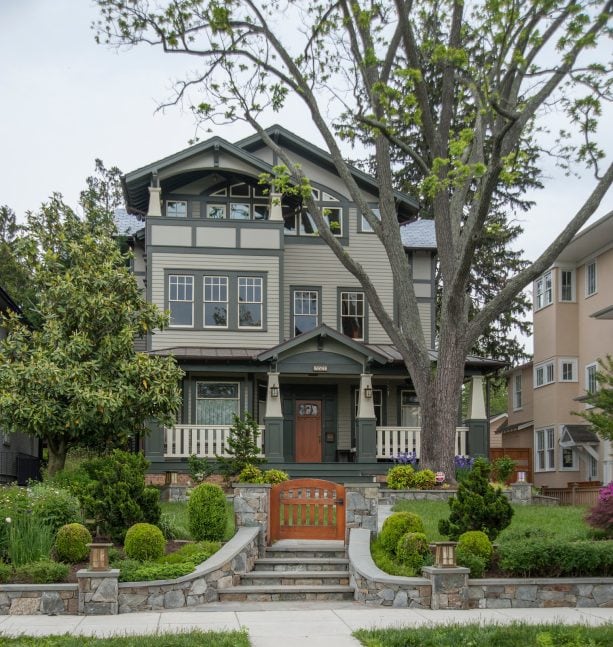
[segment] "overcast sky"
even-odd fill
[[[97,16],[97,10],[89,0],[0,0],[0,24],[3,28],[0,43],[0,204],[7,204],[21,216],[26,210],[35,209],[54,191],[62,192],[69,203],[75,205],[85,178],[93,172],[96,157],[127,172],[185,148],[195,132],[192,116],[175,108],[155,113],[158,102],[170,94],[171,79],[180,77],[193,61],[184,57],[164,56],[160,49],[144,46],[120,52],[95,44],[90,24]],[[525,234],[520,243],[528,258],[534,259],[564,226],[595,184],[587,173],[581,179],[567,178],[553,166],[547,171],[552,177],[547,189],[536,194],[537,207],[521,219]],[[322,141],[308,119],[298,117],[295,109],[271,118],[269,125],[276,121],[306,139],[318,143]],[[245,125],[217,129],[216,133],[232,141],[252,133]],[[600,134],[613,153],[613,113]],[[609,191],[592,221],[613,209],[613,191]]]

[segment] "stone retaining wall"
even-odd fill
[[[24,584],[15,584],[11,585],[0,585],[0,615],[53,615],[76,614],[78,610],[78,584],[72,584],[28,585]]]
[[[381,489],[379,492],[379,504],[384,505],[395,505],[398,501],[409,500],[427,500],[446,501],[452,496],[457,494],[457,489],[417,490],[412,489],[408,490]]]

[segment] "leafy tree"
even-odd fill
[[[588,393],[586,400],[595,409],[589,409],[578,414],[592,424],[596,432],[603,438],[613,440],[613,356],[608,355],[606,360],[599,360],[600,370],[596,373],[596,377],[599,387],[597,391]]]
[[[422,465],[453,474],[455,428],[465,360],[489,326],[510,309],[520,291],[546,270],[598,206],[613,181],[613,165],[606,165],[595,135],[603,102],[611,99],[610,69],[589,52],[607,33],[613,1],[579,0],[397,0],[393,2],[290,2],[246,0],[161,0],[154,4],[146,0],[99,0],[98,40],[116,44],[156,43],[169,53],[202,58],[203,71],[180,82],[173,102],[190,101],[198,118],[208,122],[246,120],[278,158],[276,190],[297,187],[323,238],[345,268],[360,282],[372,310],[405,361],[423,409]],[[504,195],[521,194],[528,167],[542,163],[538,135],[553,105],[567,119],[559,150],[560,160],[570,168],[584,162],[596,173],[595,186],[569,223],[538,259],[474,301],[471,291],[484,228]],[[383,305],[369,276],[326,225],[301,167],[261,127],[266,109],[281,110],[290,94],[302,101],[320,133],[352,201],[384,245],[396,289],[396,317]],[[437,366],[432,366],[419,315],[410,266],[399,233],[394,192],[397,166],[411,167],[427,214],[435,220],[441,290]],[[376,218],[341,152],[341,139],[363,138],[369,134],[379,192],[380,220]]]
[[[46,441],[49,452],[49,474],[53,475],[64,466],[67,450],[76,445],[92,447],[99,450],[122,445],[130,435],[146,432],[145,422],[151,418],[170,425],[180,402],[179,382],[182,373],[172,358],[155,357],[134,351],[133,340],[167,325],[167,317],[143,300],[135,279],[116,243],[108,234],[79,220],[72,212],[58,213],[63,203],[56,201],[44,206],[38,220],[31,216],[30,226],[41,246],[32,245],[33,278],[39,295],[38,312],[41,323],[37,329],[30,329],[12,314],[2,321],[9,335],[0,342],[0,426],[7,431],[30,433]]]

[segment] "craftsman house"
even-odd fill
[[[533,479],[534,485],[563,488],[573,483],[599,482],[608,483],[613,480],[613,449],[611,441],[601,439],[584,419],[575,415],[589,406],[585,402],[586,393],[597,389],[598,360],[613,352],[613,211],[576,235],[550,268],[535,281],[533,290],[534,360],[509,372],[508,424],[500,429],[503,448],[527,448],[532,452]]]
[[[129,234],[134,250],[134,270],[149,300],[170,313],[170,327],[145,339],[147,353],[174,356],[185,372],[182,409],[174,427],[154,430],[143,446],[154,472],[181,471],[189,454],[211,457],[222,452],[233,415],[249,411],[261,425],[263,450],[268,462],[293,473],[336,478],[365,478],[385,469],[381,464],[401,452],[420,449],[420,406],[400,356],[369,308],[360,284],[342,266],[317,233],[314,221],[296,197],[269,196],[258,176],[270,172],[278,160],[258,135],[234,143],[215,137],[127,174],[123,179],[128,213],[117,218],[120,233]],[[394,310],[394,286],[383,246],[352,202],[327,153],[277,125],[267,131],[303,168],[337,238],[368,272],[389,312]],[[418,219],[418,204],[410,196],[397,192],[398,223],[411,264],[424,332],[436,361],[434,276],[436,249],[433,222]],[[476,359],[466,366],[467,379],[474,375],[472,437],[467,426],[458,425],[457,453],[487,452],[487,427],[480,376],[500,363]],[[377,181],[357,169],[352,174],[373,209],[378,207]]]

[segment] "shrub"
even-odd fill
[[[218,551],[221,546],[220,542],[203,541],[201,542],[187,544],[176,551],[163,556],[156,561],[159,563],[171,564],[184,563],[191,563],[194,567],[207,559],[213,554]]]
[[[400,538],[405,534],[410,532],[415,533],[424,533],[424,526],[420,517],[414,513],[408,512],[399,512],[391,514],[384,522],[379,537],[379,541],[382,547],[391,555],[395,556],[395,552]]]
[[[386,479],[387,481],[387,486],[392,489],[408,489],[413,487],[413,482],[415,471],[410,464],[401,464],[393,467],[388,470]]]
[[[115,540],[123,541],[125,530],[136,523],[145,522],[152,524],[158,524],[161,513],[158,489],[144,486],[144,478],[148,463],[142,454],[114,450],[107,456],[91,459],[83,463],[83,467],[92,480],[83,498],[83,502],[88,515],[95,518],[103,532],[108,534]]]
[[[190,539],[189,531],[178,519],[177,515],[172,513],[162,512],[160,519],[157,524],[158,527],[162,532],[166,540],[170,541],[180,539]]]
[[[66,524],[77,523],[82,521],[80,501],[68,490],[45,482],[32,485],[29,489],[29,497],[33,516],[50,526],[54,532]]]
[[[120,569],[119,581],[124,582],[136,582],[152,580],[173,579],[189,574],[194,570],[194,566],[190,563],[168,564],[162,564],[155,562],[143,562],[135,560],[123,560],[116,565]]]
[[[473,553],[464,546],[458,546],[456,550],[456,558],[457,564],[470,569],[470,576],[474,578],[479,578],[483,577],[487,564],[485,558],[479,555]]]
[[[44,483],[49,486],[67,490],[73,495],[79,498],[86,490],[91,479],[87,473],[83,468],[81,464],[76,467],[71,468],[67,467],[58,472],[52,477],[45,478]]]
[[[586,522],[591,526],[602,531],[605,535],[609,537],[613,536],[613,488],[610,487],[613,483],[600,490],[598,500],[595,506],[591,508],[586,518]]]
[[[494,540],[500,532],[510,524],[513,513],[512,507],[500,489],[492,487],[488,481],[491,469],[489,463],[483,459],[477,458],[474,463],[473,468],[464,480],[460,482],[457,496],[451,497],[448,502],[450,509],[449,520],[439,520],[439,532],[455,540],[463,533],[469,530],[481,530],[488,536],[490,540]]]
[[[125,536],[124,549],[128,558],[144,561],[155,560],[162,556],[164,553],[166,542],[162,531],[156,526],[146,523],[137,523],[129,528]]]
[[[284,482],[289,480],[289,475],[284,471],[276,469],[270,469],[263,472],[263,478],[265,483],[273,485]]]
[[[36,584],[57,583],[62,582],[67,578],[69,571],[69,566],[65,564],[60,563],[47,559],[28,563],[15,568],[15,580],[20,582]]]
[[[226,446],[226,452],[229,456],[216,456],[220,471],[228,478],[237,475],[248,465],[262,464],[265,460],[261,455],[256,441],[260,434],[258,424],[253,416],[245,412],[243,419],[234,414],[233,424],[230,430]]]
[[[54,531],[50,526],[29,514],[23,514],[12,519],[9,525],[7,555],[13,566],[20,566],[32,562],[36,562],[42,559],[48,559],[54,542]]]
[[[188,472],[191,479],[196,483],[202,482],[213,473],[213,463],[206,458],[201,458],[194,454],[193,454],[188,457],[187,463],[188,465]]]
[[[0,583],[6,583],[10,580],[13,570],[11,566],[1,561],[0,562]]]
[[[493,461],[492,472],[493,477],[497,482],[506,483],[514,472],[516,464],[516,461],[507,456],[503,456]]]
[[[189,529],[195,540],[208,540],[219,541],[223,539],[226,526],[226,500],[222,489],[216,485],[204,483],[193,489],[188,502],[188,509]]]
[[[436,484],[436,476],[433,471],[428,469],[424,469],[416,472],[413,477],[413,483],[412,487],[423,490],[428,489],[433,489]]]
[[[241,483],[251,483],[255,484],[259,483],[263,483],[264,476],[262,470],[255,465],[249,465],[245,466],[241,471],[236,480]]]
[[[92,538],[91,534],[87,528],[81,524],[77,523],[72,523],[63,526],[57,531],[54,547],[55,553],[59,561],[71,563],[77,563],[86,559],[89,553],[89,549],[87,544],[92,542]]]
[[[397,559],[402,563],[412,569],[417,574],[419,570],[428,560],[431,554],[425,534],[418,532],[408,532],[401,536],[398,542],[395,550]]]
[[[486,560],[486,564],[490,562],[493,552],[493,546],[487,535],[481,531],[467,531],[458,537],[458,548],[461,547],[474,555],[480,556]]]

